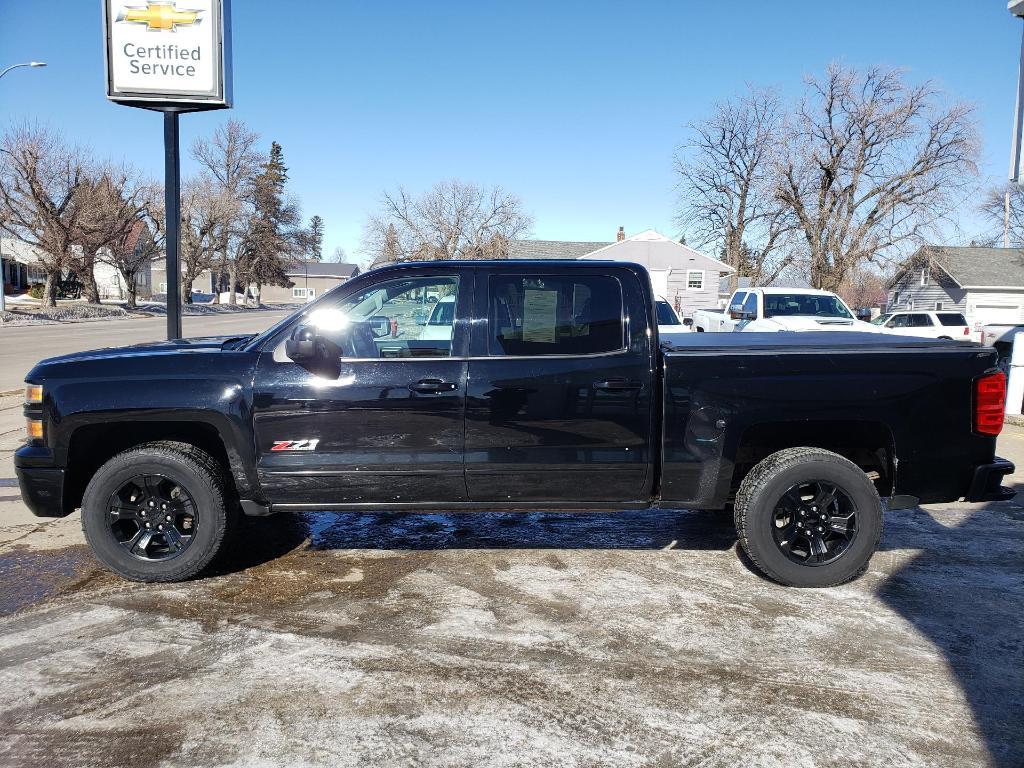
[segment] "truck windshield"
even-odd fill
[[[836,296],[811,294],[766,294],[764,298],[766,318],[782,316],[809,316],[853,319],[849,313]]]
[[[872,324],[882,326],[891,316],[892,318],[892,313],[883,313],[871,321]]]

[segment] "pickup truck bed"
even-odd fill
[[[698,508],[721,508],[735,491],[734,478],[780,447],[814,442],[848,456],[857,442],[862,466],[874,466],[879,493],[907,504],[945,501],[971,496],[977,467],[994,463],[990,437],[965,433],[963,422],[949,418],[951,410],[971,401],[973,380],[996,364],[993,350],[962,342],[842,332],[805,333],[693,334],[664,351],[664,451],[661,493],[665,503]]]

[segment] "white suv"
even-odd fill
[[[971,340],[971,330],[963,314],[958,312],[908,310],[882,314],[871,322],[883,328],[888,332],[893,334],[917,337],[966,340]]]

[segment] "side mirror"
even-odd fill
[[[742,321],[752,321],[757,319],[757,316],[755,312],[741,310],[737,313],[737,317],[735,319]]]
[[[742,305],[738,304],[729,306],[729,314],[731,319],[736,320],[741,319],[740,315],[742,314]]]
[[[311,325],[299,325],[293,332],[290,338],[286,340],[285,351],[288,358],[298,363],[308,363],[318,360],[321,355],[321,346],[316,327]]]

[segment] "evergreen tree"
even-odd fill
[[[319,215],[315,215],[311,218],[308,233],[308,253],[311,258],[317,261],[321,261],[323,254],[322,250],[323,246],[324,233],[323,220]]]
[[[282,147],[275,141],[272,145],[268,161],[263,164],[254,184],[254,213],[246,256],[247,283],[255,284],[259,294],[263,285],[293,286],[286,274],[287,267],[299,250],[302,234],[299,230],[299,216],[296,206],[285,199],[284,192],[289,170],[285,167]]]

